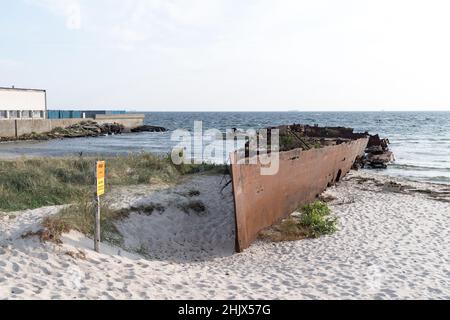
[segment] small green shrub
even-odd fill
[[[294,141],[292,137],[288,135],[281,135],[279,143],[280,147],[280,150],[283,151],[289,150],[294,148]]]
[[[316,201],[316,202],[306,205],[299,209],[301,216],[291,216],[288,218],[283,220],[278,224],[260,233],[260,238],[276,242],[285,241],[291,241],[309,238],[316,238],[325,235],[334,233],[337,229],[337,219],[329,217],[330,213],[330,210],[326,204],[320,201]]]
[[[334,233],[337,229],[336,225],[337,223],[337,219],[328,217],[330,213],[330,210],[326,204],[320,201],[313,202],[315,203],[307,205],[302,208],[303,213],[300,218],[300,224],[308,229],[308,233],[309,237],[316,238],[320,236]]]

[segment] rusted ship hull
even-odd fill
[[[237,152],[231,155],[231,168],[233,189],[235,205],[236,227],[236,251],[240,252],[249,247],[256,238],[259,232],[292,213],[297,208],[312,201],[329,186],[347,174],[351,169],[357,158],[363,156],[368,142],[368,137],[363,137],[340,144],[316,149],[304,150],[299,148],[284,152],[280,152],[280,162],[278,174],[267,176],[260,174],[261,164],[236,164],[234,160],[237,156]]]

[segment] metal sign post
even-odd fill
[[[100,229],[100,216],[101,212],[100,207],[100,198],[98,195],[96,201],[97,206],[95,216],[95,223],[94,242],[94,249],[96,252],[100,252],[100,243],[101,239],[100,234],[101,230]]]
[[[100,252],[101,232],[100,225],[101,205],[100,200],[100,196],[104,195],[105,191],[105,161],[98,161],[96,165],[96,178],[97,182],[96,195],[96,199],[97,209],[95,215],[94,243],[94,249],[96,252]]]

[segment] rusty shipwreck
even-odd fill
[[[234,198],[236,225],[236,251],[240,252],[249,247],[261,231],[286,217],[301,205],[306,204],[314,200],[328,187],[337,182],[353,168],[366,165],[376,167],[383,166],[392,160],[392,154],[387,146],[390,141],[381,139],[377,136],[371,136],[367,133],[355,133],[353,129],[340,127],[324,127],[293,124],[268,129],[269,135],[272,129],[278,129],[279,135],[279,169],[274,175],[260,175],[261,170],[264,165],[259,163],[248,164],[237,161],[239,152],[245,152],[248,157],[248,142],[244,151],[239,150],[231,154],[231,174]]]

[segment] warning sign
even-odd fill
[[[97,164],[97,196],[100,196],[105,194],[105,161],[98,161]]]

